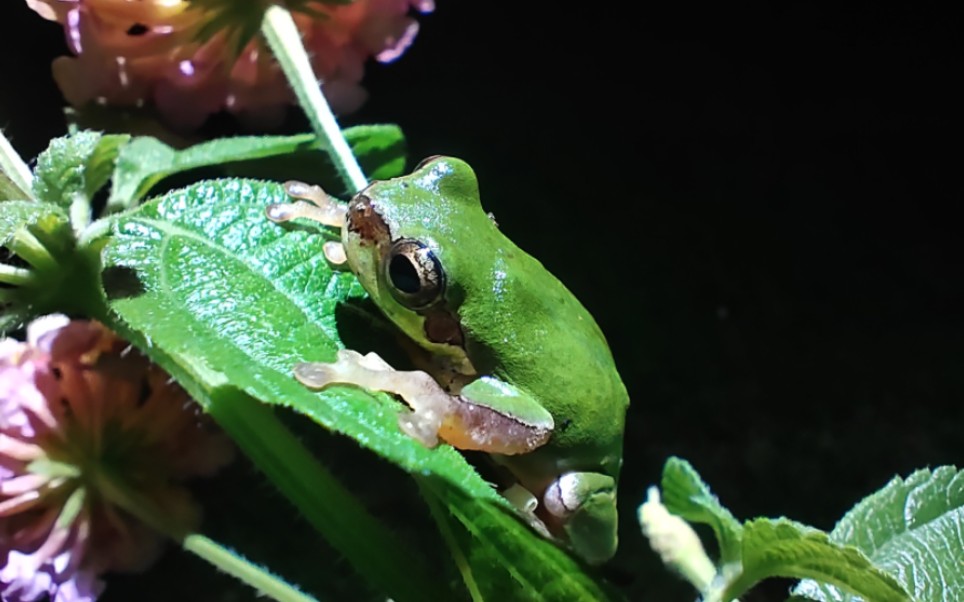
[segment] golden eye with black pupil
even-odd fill
[[[419,241],[411,239],[400,239],[393,243],[384,262],[385,278],[392,296],[401,304],[411,309],[424,309],[440,299],[444,290],[445,280],[441,265],[432,250]]]

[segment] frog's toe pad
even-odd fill
[[[321,389],[333,384],[352,384],[363,387],[369,385],[374,373],[393,370],[377,354],[371,353],[364,356],[352,350],[342,349],[337,352],[336,362],[316,362],[300,363],[295,366],[293,370],[295,378],[305,386],[312,389]]]
[[[331,384],[338,382],[337,371],[335,364],[325,363],[300,363],[295,366],[293,371],[296,379],[305,386],[312,389],[322,389]]]

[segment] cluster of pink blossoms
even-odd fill
[[[164,537],[137,520],[130,512],[151,512],[178,530],[195,527],[200,514],[182,480],[211,474],[231,460],[233,449],[225,436],[211,431],[196,406],[167,375],[97,322],[71,321],[60,315],[38,319],[28,327],[28,341],[0,340],[0,598],[5,602],[93,602],[104,587],[98,576],[111,571],[132,572],[143,570],[157,557]]]
[[[281,70],[256,36],[237,55],[231,25],[200,42],[197,35],[205,24],[204,9],[194,9],[190,0],[26,0],[28,5],[42,16],[63,24],[73,57],[59,57],[53,64],[54,77],[69,103],[78,107],[91,102],[121,106],[138,106],[152,102],[173,126],[184,129],[198,128],[210,114],[225,109],[252,125],[270,126],[279,122],[294,99]],[[316,73],[323,81],[323,91],[335,112],[348,113],[357,109],[367,96],[360,84],[365,61],[373,57],[382,62],[394,61],[412,43],[419,24],[407,15],[411,8],[423,13],[433,11],[435,0],[355,0],[349,4],[328,4],[322,1],[302,0],[289,3]]]

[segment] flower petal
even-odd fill
[[[4,434],[0,433],[0,457],[5,457],[14,459],[23,462],[28,462],[44,455],[43,449],[38,445],[10,437]]]
[[[3,480],[0,484],[0,494],[8,496],[16,496],[31,491],[38,491],[51,480],[45,475],[27,473],[21,476]]]
[[[31,490],[23,493],[17,496],[4,500],[0,503],[0,517],[9,516],[13,514],[19,513],[34,507],[38,504],[41,499],[40,493],[35,490]]]

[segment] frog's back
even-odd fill
[[[491,259],[491,273],[476,284],[480,291],[465,290],[467,301],[475,293],[495,297],[494,303],[463,303],[460,319],[467,338],[470,356],[477,358],[476,367],[482,374],[490,374],[518,386],[538,400],[555,418],[555,430],[544,450],[537,451],[529,461],[538,462],[543,455],[555,462],[571,462],[572,466],[558,466],[560,470],[602,471],[615,476],[618,471],[625,415],[629,400],[604,336],[593,318],[569,290],[536,260],[510,242],[500,247]]]

